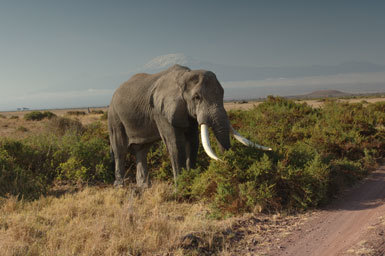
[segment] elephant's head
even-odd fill
[[[175,65],[167,71],[170,72],[161,78],[157,88],[164,87],[167,95],[155,95],[155,100],[158,104],[169,121],[169,122],[178,127],[189,127],[189,117],[195,119],[201,127],[202,143],[207,154],[214,159],[219,159],[213,152],[210,146],[208,135],[208,127],[211,127],[218,142],[221,149],[226,150],[230,148],[230,139],[229,135],[233,134],[236,139],[249,146],[256,146],[268,150],[272,149],[260,146],[242,137],[231,126],[223,104],[224,90],[213,72],[202,70],[191,70],[183,66]]]

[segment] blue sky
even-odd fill
[[[147,62],[157,56],[173,53],[181,53],[199,60],[226,65],[257,67],[304,66],[317,65],[336,65],[348,61],[362,61],[385,65],[385,1],[188,1],[90,1],[84,0],[72,1],[37,0],[33,1],[0,1],[0,110],[7,110],[23,106],[36,108],[67,107],[108,104],[111,91]]]

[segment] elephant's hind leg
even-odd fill
[[[115,179],[114,186],[122,186],[124,183],[124,178],[126,170],[125,169],[125,159],[127,154],[128,148],[128,141],[124,128],[122,124],[120,124],[110,128],[110,140],[112,149],[114,154],[115,164]]]
[[[135,144],[134,149],[136,156],[136,178],[137,186],[141,188],[148,188],[150,185],[147,162],[147,155],[150,148],[151,144],[146,144],[142,145],[136,145]]]

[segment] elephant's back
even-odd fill
[[[158,79],[167,74],[176,70],[190,70],[189,68],[182,66],[178,65],[174,65],[166,70],[153,74],[143,73],[139,73],[134,75],[128,80],[122,84],[121,84],[119,88],[115,91],[114,96],[117,95],[117,96],[122,95],[136,95],[139,93],[136,91],[142,91],[142,95],[144,90],[145,91],[150,91],[152,87],[156,82]]]
[[[136,97],[140,95],[144,95],[145,94],[151,90],[151,86],[158,80],[160,76],[158,74],[154,74],[138,73],[140,74],[136,74],[129,79],[118,87],[113,96],[113,100],[118,97]]]

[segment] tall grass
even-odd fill
[[[185,255],[179,247],[183,236],[197,231],[208,235],[214,233],[218,229],[226,228],[226,223],[213,221],[205,218],[206,208],[200,204],[179,203],[171,199],[173,194],[173,186],[156,182],[152,187],[140,195],[133,194],[131,189],[122,189],[89,187],[75,194],[67,194],[58,198],[50,196],[31,202],[20,201],[12,197],[2,203],[0,199],[0,254],[6,256],[17,255],[169,255],[170,251],[174,255]]]

